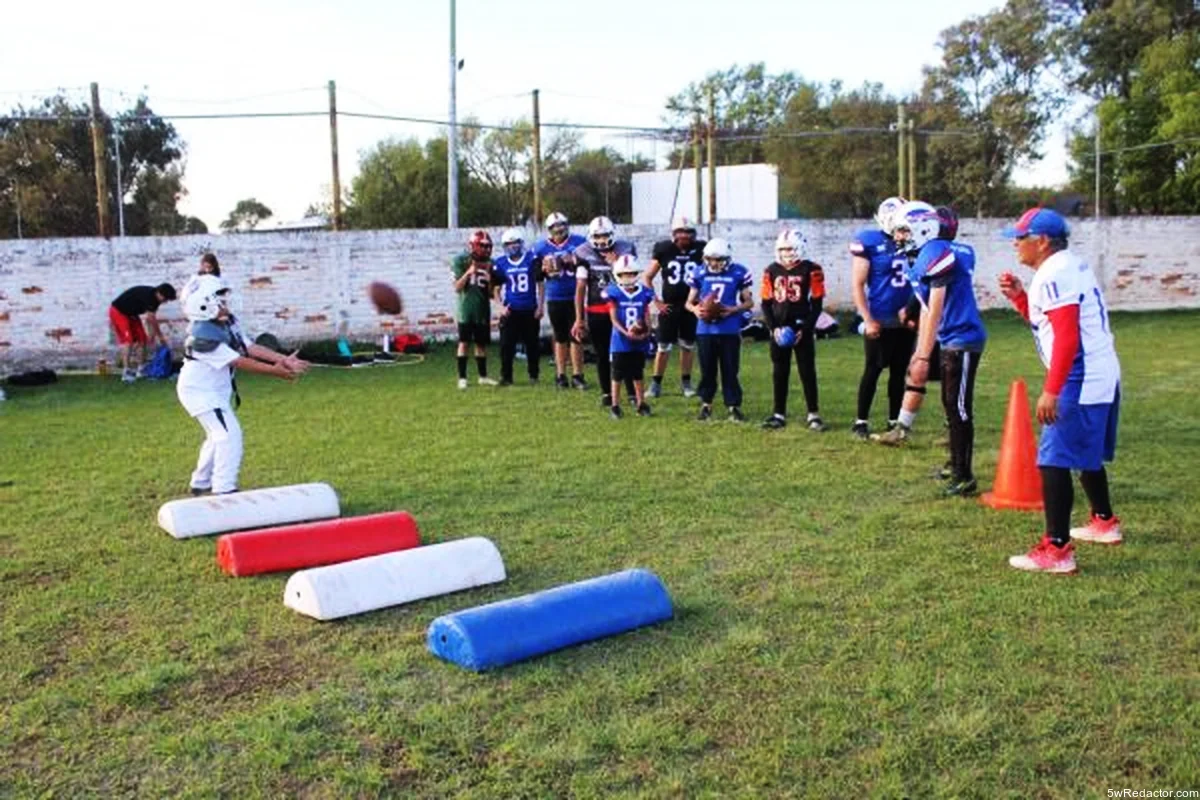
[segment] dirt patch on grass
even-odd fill
[[[249,702],[266,695],[274,694],[284,689],[307,690],[316,686],[317,679],[296,656],[289,643],[284,640],[273,640],[257,648],[246,658],[226,669],[207,669],[180,689],[187,698],[206,704],[218,705],[227,710],[230,704]]]

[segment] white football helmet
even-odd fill
[[[775,245],[776,257],[780,264],[789,267],[799,263],[808,257],[808,245],[806,237],[800,231],[786,229],[778,235]]]
[[[549,234],[550,241],[559,242],[565,241],[569,234],[569,221],[566,215],[560,212],[553,212],[546,217],[545,226]]]
[[[515,227],[510,227],[503,232],[501,239],[502,248],[508,257],[514,259],[519,258],[523,252],[523,234],[521,230]]]
[[[723,272],[732,261],[732,249],[730,243],[726,240],[720,237],[711,239],[706,245],[703,252],[704,262],[710,271],[717,272]]]
[[[934,207],[922,201],[912,201],[905,204],[892,214],[893,237],[904,252],[915,252],[928,242],[939,237],[941,222]]]
[[[615,227],[611,219],[605,216],[599,216],[590,221],[588,228],[588,241],[597,252],[603,252],[612,249],[615,238]]]
[[[612,266],[612,273],[618,285],[627,290],[636,287],[642,270],[640,265],[634,256],[626,254],[618,257]]]
[[[213,275],[201,275],[196,278],[191,291],[184,300],[184,313],[188,320],[196,322],[215,320],[227,306],[228,295],[230,290],[224,280]]]
[[[880,229],[887,235],[892,235],[893,229],[892,216],[907,202],[905,198],[897,196],[893,196],[888,198],[881,202],[875,215],[875,220]]]

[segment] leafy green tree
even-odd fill
[[[219,226],[227,232],[239,232],[253,230],[264,220],[270,218],[273,214],[270,208],[253,198],[248,198],[239,201],[226,219]]]
[[[1066,92],[1050,73],[1055,54],[1062,52],[1062,12],[1055,0],[1008,0],[1004,7],[983,16],[971,17],[943,31],[938,39],[943,62],[927,70],[917,117],[922,128],[976,132],[974,136],[931,137],[924,154],[928,169],[926,189],[936,188],[978,215],[992,214],[1004,203],[1013,168],[1021,161],[1038,161],[1048,124],[1057,118],[1066,101]]]
[[[0,238],[17,236],[16,219],[19,205],[22,236],[92,236],[98,234],[93,156],[88,105],[71,103],[65,96],[53,95],[29,109],[18,107],[0,123]],[[175,234],[194,226],[175,210],[183,194],[183,144],[173,126],[153,112],[144,96],[131,108],[101,120],[106,130],[106,176],[112,195],[110,206],[116,229],[117,203],[123,201],[127,235]],[[117,184],[116,134],[120,133],[121,183]]]
[[[1127,96],[1113,94],[1100,101],[1097,111],[1101,127],[1102,161],[1101,165],[1102,195],[1106,213],[1200,214],[1200,71],[1200,31],[1187,31],[1157,40],[1144,48],[1130,75]],[[1070,144],[1072,185],[1086,194],[1094,191],[1094,126],[1091,131],[1077,130]]]

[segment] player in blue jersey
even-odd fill
[[[702,402],[697,419],[703,421],[711,419],[719,369],[722,394],[731,421],[742,422],[746,418],[741,410],[742,388],[739,380],[742,314],[753,308],[752,276],[746,267],[732,261],[732,249],[728,241],[715,237],[704,247],[704,265],[696,269],[688,280],[690,291],[686,308],[698,317],[697,338],[701,375],[698,393]]]
[[[857,438],[865,440],[869,435],[869,415],[879,378],[884,370],[888,369],[888,424],[893,427],[899,414],[904,393],[905,376],[915,339],[914,332],[901,321],[900,314],[914,293],[907,276],[908,259],[898,248],[892,237],[895,214],[905,201],[898,197],[889,197],[881,203],[875,218],[877,227],[860,231],[849,244],[852,257],[852,295],[859,314],[864,319],[864,345],[865,361],[857,396],[857,416],[851,431]]]
[[[894,232],[897,241],[917,258],[908,272],[923,305],[916,348],[909,365],[907,382],[915,392],[922,391],[928,378],[930,360],[936,343],[941,349],[940,359],[943,406],[949,422],[949,477],[944,491],[950,496],[966,496],[976,493],[977,485],[972,469],[974,436],[973,397],[976,374],[987,336],[976,302],[972,280],[975,263],[975,252],[967,245],[938,238],[942,223],[936,211],[926,203],[908,203],[898,212]],[[911,417],[906,417],[885,437],[904,441],[910,433]]]
[[[496,279],[496,294],[502,303],[499,319],[501,350],[501,386],[511,386],[513,381],[513,364],[518,341],[524,344],[530,383],[537,383],[539,377],[540,357],[540,330],[544,309],[544,274],[532,252],[525,249],[522,232],[516,228],[510,228],[503,233],[501,241],[504,254],[493,261],[493,268]]]
[[[648,310],[656,301],[655,292],[640,281],[641,268],[635,257],[627,254],[618,257],[612,266],[614,282],[607,287],[606,294],[609,304],[612,329],[609,346],[611,362],[611,400],[610,417],[620,419],[622,415],[620,390],[622,382],[632,382],[635,404],[639,416],[650,416],[651,409],[644,399],[644,372],[649,334]]]
[[[568,388],[566,368],[569,355],[573,371],[570,385],[582,390],[586,388],[583,372],[584,358],[582,345],[571,338],[571,330],[576,320],[574,300],[576,287],[574,250],[588,241],[583,235],[569,233],[569,219],[561,212],[552,212],[545,221],[547,236],[538,239],[533,248],[533,254],[541,266],[545,279],[545,303],[552,329],[557,388]]]
[[[612,280],[612,266],[621,255],[637,256],[636,247],[631,241],[615,239],[615,225],[608,217],[595,217],[589,224],[588,242],[577,248],[574,253],[576,265],[575,323],[572,329],[572,337],[579,342],[590,341],[596,356],[597,377],[602,394],[601,403],[606,409],[611,405],[611,365],[609,353],[612,325],[606,291]]]

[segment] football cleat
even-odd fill
[[[712,406],[709,404],[702,404],[696,419],[699,421],[709,421],[712,416]]]
[[[457,382],[458,389],[463,390],[468,389],[468,380],[465,378],[459,378]]]
[[[865,441],[870,438],[869,426],[867,422],[859,421],[852,424],[851,432],[853,436],[860,440]]]
[[[637,412],[638,416],[644,417],[648,417],[652,415],[652,410],[648,403],[644,402],[637,407]]]
[[[818,415],[814,413],[810,413],[807,417],[806,424],[807,428],[811,431],[818,432],[824,432],[829,428]]]
[[[487,377],[479,377],[477,380],[477,384],[481,386],[498,386],[498,382],[494,379]]]
[[[648,391],[649,396],[653,398],[657,398],[661,397],[662,391],[661,383],[656,381],[652,381]]]
[[[692,384],[691,381],[683,381],[681,384],[682,393],[685,398],[689,398],[694,397],[697,393]]]
[[[901,424],[897,424],[896,426],[882,434],[871,434],[871,440],[885,446],[896,447],[900,447],[906,444],[910,437],[911,429]]]
[[[978,487],[976,479],[960,480],[955,480],[952,478],[945,486],[943,490],[944,495],[948,497],[967,497],[974,496],[977,492]]]
[[[736,406],[728,408],[728,419],[730,422],[741,423],[745,421],[745,416],[742,411],[737,407]]]
[[[586,380],[580,375],[576,375],[572,377],[571,384],[573,388],[580,390],[586,390],[588,387]]]
[[[1115,545],[1120,545],[1122,541],[1119,518],[1114,515],[1109,520],[1104,520],[1092,513],[1088,526],[1077,528],[1071,528],[1070,535],[1073,540],[1085,541],[1102,544]]]
[[[609,407],[613,406],[611,394],[603,394],[601,397],[601,405],[605,407]]]
[[[761,426],[763,429],[772,430],[777,430],[786,427],[786,419],[783,415],[777,414],[773,414],[765,419]]]
[[[555,385],[557,389],[568,389],[569,385],[568,380],[565,375],[558,375],[555,381]]]
[[[1009,565],[1014,568],[1025,571],[1042,572],[1054,574],[1072,574],[1077,572],[1073,543],[1069,541],[1061,547],[1055,545],[1046,534],[1038,544],[1025,554],[1009,557]]]
[[[622,418],[623,412],[620,406],[614,405],[610,407],[610,418],[614,420],[618,420]]]
[[[188,488],[191,496],[198,497],[212,493],[211,487],[198,487],[192,486]]]

